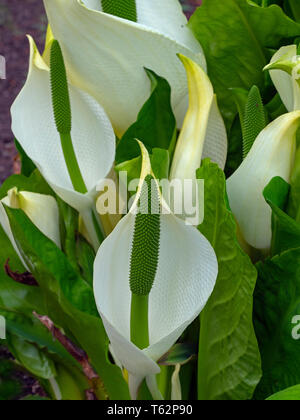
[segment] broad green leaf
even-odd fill
[[[6,360],[0,356],[0,401],[5,401],[12,400],[16,399],[19,394],[21,393],[22,389],[20,381],[15,377],[16,370],[13,365],[12,361]],[[3,351],[3,347],[1,345],[0,350],[0,353],[2,349]]]
[[[211,243],[215,250],[219,264],[219,273],[215,289],[200,317],[200,333],[198,367],[198,399],[203,400],[250,400],[261,375],[260,357],[252,321],[253,295],[257,274],[249,258],[241,249],[237,241],[236,232],[237,228],[232,213],[228,210],[226,194],[226,187],[224,174],[216,165],[205,159],[202,166],[197,172],[197,178],[205,180],[205,216],[203,224],[199,226],[199,229]]]
[[[93,282],[93,268],[95,257],[95,252],[91,245],[80,235],[79,235],[77,239],[76,250],[77,259],[80,267],[82,277],[92,286]]]
[[[296,248],[300,246],[300,225],[287,215],[284,211],[286,207],[290,191],[290,187],[288,183],[280,177],[277,177],[272,179],[264,191],[264,197],[272,209],[272,237],[271,254],[274,255],[279,254],[289,249]]]
[[[171,93],[170,87],[167,81],[160,77],[150,70],[146,70],[148,76],[151,82],[152,90],[150,97],[141,110],[136,121],[125,133],[117,146],[116,159],[117,164],[136,158],[140,155],[140,149],[135,139],[141,140],[151,154],[153,148],[159,148],[168,150],[173,153],[176,137],[176,121],[172,110],[170,97]]]
[[[64,317],[59,317],[76,339],[79,346],[86,351],[90,358],[92,363],[103,382],[109,396],[113,399],[125,399],[129,397],[127,385],[122,376],[121,370],[108,361],[108,340],[96,307],[92,288],[82,279],[56,245],[41,233],[31,222],[22,211],[5,207],[7,212],[15,238],[33,274],[43,291],[46,302],[48,313],[40,315],[48,315],[55,323],[57,307],[64,311]]]
[[[295,163],[293,171],[291,178],[291,189],[289,201],[288,206],[287,213],[299,223],[300,223],[300,145],[300,132],[298,132],[298,141],[299,143],[296,155]]]
[[[300,21],[300,5],[299,0],[285,0],[285,7],[291,12],[291,16],[298,22]]]
[[[71,207],[58,197],[57,196],[57,201],[59,208],[61,216],[61,237],[62,249],[65,253],[68,259],[75,269],[75,270],[79,270],[77,261],[76,248],[76,237],[78,229],[79,219],[79,215],[77,211]]]
[[[152,169],[155,176],[158,180],[165,179],[169,179],[170,156],[168,151],[164,149],[154,148],[150,156],[151,164]],[[115,169],[117,173],[123,172],[127,172],[127,179],[128,183],[135,179],[139,179],[140,177],[142,162],[141,156],[140,156],[129,161],[124,162],[116,166]]]
[[[300,248],[296,248],[282,253],[282,254],[257,265],[259,276],[255,293],[255,328],[259,343],[262,358],[263,376],[255,392],[255,398],[263,400],[275,393],[300,383],[300,364],[299,341],[295,335],[293,338],[293,332],[297,325],[294,321],[298,319],[300,312]]]
[[[16,187],[21,191],[26,191],[30,192],[37,193],[54,196],[54,192],[52,190],[41,175],[37,169],[28,177],[21,175],[13,175],[7,179],[1,186],[0,191],[0,199],[4,198],[9,190]]]
[[[16,148],[19,153],[20,158],[21,162],[21,174],[29,177],[36,168],[36,167],[29,157],[27,155],[18,141],[15,138],[15,144]]]
[[[204,0],[202,5],[192,17],[189,24],[204,50],[208,65],[208,73],[211,79],[218,97],[219,104],[229,129],[236,113],[236,108],[230,88],[243,88],[248,91],[253,85],[257,85],[261,90],[264,85],[263,67],[269,62],[266,48],[279,48],[282,39],[300,36],[300,25],[293,21],[285,15],[281,8],[276,5],[262,8],[249,0],[228,0],[220,2],[219,0]]]
[[[295,385],[297,386],[291,387],[289,388],[279,392],[267,398],[267,400],[272,401],[289,401],[287,400],[296,401],[296,400],[300,401],[300,385]]]
[[[11,351],[16,359],[32,374],[41,378],[45,379],[49,379],[56,376],[56,371],[54,362],[47,356],[45,352],[40,349],[34,344],[27,341],[15,335],[10,335],[9,339],[8,339],[10,351]]]

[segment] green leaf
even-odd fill
[[[21,174],[25,176],[29,177],[36,168],[36,166],[35,165],[27,155],[18,141],[15,138],[15,145],[20,157],[21,163]]]
[[[167,81],[149,70],[145,70],[151,82],[152,90],[150,97],[142,108],[135,123],[129,128],[120,141],[117,147],[116,158],[116,163],[119,164],[137,157],[140,155],[140,149],[136,140],[137,139],[144,143],[150,154],[153,148],[159,148],[168,150],[173,153],[176,137],[176,122],[171,105],[171,90]]]
[[[287,211],[287,213],[299,223],[300,223],[300,149],[299,145],[297,151],[296,156],[295,163],[291,178],[291,189],[289,201]],[[300,139],[300,131],[298,131],[298,142]]]
[[[82,277],[86,280],[88,284],[93,285],[93,268],[95,257],[95,252],[91,245],[80,235],[79,235],[77,240],[76,249],[77,260],[81,270]]]
[[[25,340],[15,335],[10,335],[9,339],[8,339],[10,351],[11,351],[16,359],[32,374],[36,376],[44,379],[48,379],[52,378],[56,376],[56,371],[54,362],[48,357],[45,352],[39,349],[36,345]]]
[[[169,179],[170,158],[169,151],[162,149],[154,148],[150,157],[152,170],[157,180],[165,179]],[[129,161],[124,162],[116,166],[115,169],[117,173],[123,172],[127,172],[127,178],[128,184],[133,180],[140,179],[141,170],[142,164],[142,160],[141,156],[140,156]]]
[[[75,270],[79,270],[78,269],[76,250],[76,237],[78,229],[79,215],[77,211],[68,205],[62,200],[57,196],[57,201],[59,208],[61,216],[61,236],[62,250],[64,251]]]
[[[158,362],[159,365],[168,366],[174,366],[178,364],[184,365],[185,364],[189,362],[192,358],[196,357],[196,348],[193,344],[185,343],[177,343],[164,355],[162,357]]]
[[[248,91],[253,85],[257,85],[261,90],[264,86],[264,79],[263,70],[269,59],[266,48],[279,48],[282,39],[300,36],[300,26],[285,15],[281,8],[275,5],[265,8],[260,7],[250,0],[228,0],[220,2],[219,0],[204,0],[202,5],[192,17],[189,24],[196,37],[203,47],[208,65],[208,72],[217,94],[220,107],[228,128],[230,127],[236,113],[236,108],[232,94],[228,88],[243,88]]]
[[[1,186],[0,191],[0,199],[2,199],[6,196],[8,191],[13,188],[17,187],[19,191],[25,191],[42,194],[55,196],[54,192],[49,186],[41,175],[37,169],[28,177],[21,175],[13,175],[7,179]]]
[[[290,190],[290,186],[286,181],[279,177],[274,177],[265,189],[263,193],[266,200],[272,210],[272,238],[271,253],[273,256],[281,253],[289,249],[295,248],[299,247],[300,241],[300,225],[291,218],[284,212],[288,199]]]
[[[285,6],[290,10],[292,15],[295,20],[295,21],[299,22],[300,20],[300,5],[299,0],[285,0]]]
[[[0,401],[15,400],[21,392],[22,388],[19,379],[15,376],[16,371],[11,360],[3,359],[0,354]],[[0,353],[3,348],[4,347],[0,347]]]
[[[113,399],[127,399],[129,396],[127,384],[124,380],[120,369],[109,362],[108,357],[108,340],[101,320],[97,311],[92,288],[87,282],[80,277],[61,250],[35,227],[22,211],[6,207],[7,212],[15,238],[33,274],[43,291],[48,313],[40,315],[48,315],[54,322],[58,319],[58,324],[72,333],[80,347],[86,351],[90,358],[92,363],[103,382],[109,396]],[[58,310],[63,311],[63,316],[57,315]]]
[[[259,343],[262,358],[263,376],[261,381],[255,393],[255,398],[262,400],[277,392],[300,383],[300,363],[299,342],[293,338],[293,330],[296,326],[293,322],[295,316],[299,316],[300,312],[300,248],[287,251],[282,254],[257,265],[259,276],[255,293],[255,328]]]
[[[237,227],[233,216],[227,206],[225,175],[217,166],[206,159],[201,168],[197,172],[197,178],[205,180],[205,219],[199,229],[214,247],[219,262],[219,273],[214,291],[200,317],[200,332],[198,366],[198,399],[203,400],[246,400],[250,399],[261,376],[260,357],[252,321],[253,295],[257,274],[248,256],[243,252],[238,243],[236,235]]]
[[[300,400],[300,385],[296,385],[296,386],[288,388],[273,395],[268,398],[267,399],[267,400],[272,401],[285,401],[289,400],[293,401]]]

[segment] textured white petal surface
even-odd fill
[[[218,272],[218,266],[215,254],[209,243],[195,228],[188,226],[181,220],[170,214],[161,216],[161,237],[159,262],[157,274],[154,285],[149,297],[149,324],[150,346],[142,351],[130,343],[130,315],[131,293],[129,285],[129,281],[131,246],[133,237],[135,216],[131,212],[121,220],[112,233],[102,244],[96,257],[94,275],[94,290],[97,306],[105,324],[108,335],[112,343],[114,354],[131,374],[142,377],[153,374],[157,365],[153,362],[159,359],[174,344],[185,329],[200,313],[213,290]]]
[[[192,45],[186,46],[186,37],[180,35],[180,39],[184,39],[185,44],[180,43],[154,28],[122,19],[99,11],[92,10],[81,4],[79,0],[43,0],[54,36],[60,42],[67,65],[70,81],[95,97],[103,106],[113,124],[119,136],[134,122],[140,109],[149,96],[150,90],[150,84],[143,67],[149,68],[168,80],[172,88],[172,103],[178,121],[181,121],[186,110],[187,90],[186,74],[182,65],[178,60],[176,54],[181,53],[192,58],[205,68],[205,61],[200,45],[193,40]],[[141,10],[146,9],[144,15],[148,17],[149,9],[141,6]],[[165,27],[171,32],[172,23]],[[178,35],[182,29],[178,28]]]
[[[297,91],[295,91],[292,77],[286,72],[282,70],[270,70],[270,75],[273,82],[284,104],[289,112],[297,109],[294,108],[295,96],[294,96]],[[287,60],[297,56],[297,45],[291,45],[289,46],[285,46],[279,49],[271,59],[271,63],[278,61],[284,56]],[[297,93],[300,94],[300,92]]]
[[[214,162],[218,164],[220,168],[224,170],[227,158],[228,144],[226,128],[222,117],[218,107],[216,96],[214,96],[213,102],[211,107],[206,134],[202,155],[202,159],[209,158]]]
[[[115,137],[110,123],[105,113],[101,107],[91,96],[69,85],[72,114],[72,140],[79,165],[89,193],[85,195],[77,193],[73,188],[64,159],[59,136],[56,130],[52,108],[50,84],[50,77],[48,68],[39,55],[32,39],[30,39],[31,52],[29,73],[27,81],[23,89],[12,106],[12,129],[16,137],[29,157],[34,161],[46,179],[61,198],[80,212],[90,205],[91,200],[95,193],[96,183],[105,178],[113,163],[115,152]]]
[[[252,246],[259,249],[267,249],[270,247],[272,234],[271,227],[271,209],[263,197],[263,190],[272,179],[274,177],[279,176],[289,182],[292,168],[294,162],[296,142],[296,131],[299,125],[300,115],[300,111],[286,114],[275,120],[262,131],[256,140],[250,152],[239,168],[227,181],[227,187],[230,205],[233,212],[238,222],[243,235],[246,241]]]
[[[195,51],[199,51],[199,44],[188,27],[187,26],[187,20],[182,10],[182,6],[178,0],[136,0],[137,14],[137,23],[153,29],[164,34],[182,44]],[[102,11],[101,0],[83,0],[83,2],[88,8],[99,11]]]

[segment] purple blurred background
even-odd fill
[[[13,136],[10,129],[10,106],[25,82],[28,63],[28,43],[26,39],[26,34],[32,35],[41,51],[43,44],[47,22],[45,14],[42,0],[0,0],[0,54],[6,58],[6,66],[7,80],[0,80],[0,184],[9,175],[14,171],[14,160],[16,156],[16,152],[13,142]],[[181,0],[185,12],[188,17],[192,13],[196,6],[201,4],[201,0]]]

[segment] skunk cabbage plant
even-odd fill
[[[40,55],[32,38],[29,38],[30,46],[30,65],[28,77],[25,85],[12,106],[12,130],[24,150],[40,170],[53,189],[62,199],[81,213],[95,248],[99,245],[94,232],[92,217],[92,211],[97,194],[96,187],[106,176],[112,167],[115,151],[115,136],[109,120],[100,104],[87,93],[71,85],[68,86],[69,95],[61,86],[65,86],[64,80],[63,65],[55,64],[52,81],[55,81],[55,76],[58,72],[58,87],[52,86],[53,97],[51,101],[50,63],[46,63]],[[76,189],[76,176],[78,172],[79,185]],[[58,92],[58,99],[54,96]]]
[[[128,371],[131,396],[136,399],[139,385],[145,377],[154,398],[159,398],[159,393],[155,384],[155,377],[160,371],[157,361],[170,349],[184,331],[201,312],[213,290],[218,272],[218,265],[214,250],[202,234],[193,227],[187,225],[168,210],[161,197],[161,211],[154,205],[155,214],[139,213],[138,206],[143,190],[144,181],[150,176],[156,186],[148,154],[145,148],[141,144],[143,157],[141,181],[135,200],[128,214],[122,219],[109,237],[102,243],[96,258],[94,270],[94,290],[96,302],[112,347],[113,353],[123,368]],[[160,195],[158,187],[154,194]],[[150,199],[148,194],[148,200],[153,203],[154,199]]]
[[[271,221],[272,211],[264,199],[263,194],[264,189],[273,178],[279,176],[289,183],[295,159],[296,145],[296,133],[299,126],[300,118],[300,110],[283,115],[268,125],[259,135],[255,141],[249,153],[239,168],[227,181],[227,187],[230,205],[238,223],[245,240],[253,247],[262,250],[269,250],[271,243],[272,234]]]
[[[285,46],[280,49],[274,54],[269,65],[265,67],[265,70],[269,70],[273,82],[284,104],[289,112],[300,109],[300,59],[297,53],[297,45],[291,45],[289,46]]]

